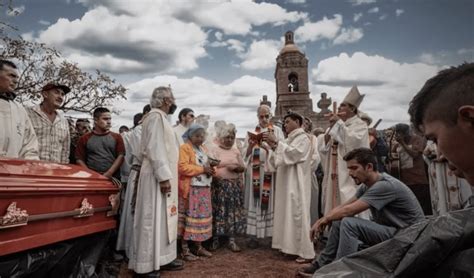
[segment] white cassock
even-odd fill
[[[262,148],[255,146],[249,156],[246,158],[246,153],[248,146],[248,136],[247,136],[242,150],[243,150],[244,163],[246,164],[244,200],[244,205],[247,211],[247,227],[246,234],[260,238],[271,237],[273,232],[274,204],[275,180],[275,173],[272,174],[272,182],[268,207],[266,210],[262,210],[261,205],[261,200],[254,197],[252,178],[252,162],[253,154],[256,148],[259,148],[260,174],[259,174],[261,186],[264,182],[264,174],[267,173],[274,172],[269,168],[268,161],[268,156],[267,151]],[[274,134],[278,140],[284,140],[284,135],[281,129],[276,126],[272,127]],[[260,133],[268,132],[268,128],[261,128]],[[252,133],[256,133],[254,130]]]
[[[319,186],[316,174],[316,171],[321,160],[318,149],[317,136],[310,134],[312,149],[314,150],[312,154],[311,161],[311,198],[310,211],[311,219],[310,223],[314,223],[319,217]]]
[[[367,124],[357,116],[353,116],[345,121],[338,120],[327,133],[332,137],[326,145],[324,139],[324,134],[318,135],[318,148],[321,159],[324,175],[322,187],[322,202],[323,214],[328,213],[332,208],[341,204],[347,201],[351,198],[355,196],[357,186],[354,181],[349,175],[347,164],[343,159],[346,154],[354,149],[364,147],[369,149],[369,138]],[[331,148],[334,140],[338,142],[337,151],[337,177],[336,204],[333,204],[333,186],[332,182],[333,168],[333,157]],[[368,219],[369,215],[367,211],[358,215]]]
[[[33,127],[29,117],[26,111],[22,105],[14,101],[8,101],[0,98],[0,126],[1,130],[0,135],[0,157],[7,157],[34,160],[39,160],[39,147],[37,138]]]
[[[179,154],[179,144],[176,135],[168,121],[166,113],[159,109],[153,108],[142,122],[142,132],[140,148],[140,153],[142,164],[139,179],[133,231],[133,240],[129,262],[129,268],[138,273],[146,273],[160,269],[160,266],[172,262],[177,256],[176,244],[178,217],[177,211],[178,199],[178,179],[177,166]],[[159,182],[170,180],[171,186],[171,193],[165,194],[161,193]]]
[[[131,206],[133,193],[135,189],[136,181],[138,179],[137,172],[134,165],[140,165],[141,161],[138,160],[140,150],[141,132],[142,128],[141,124],[134,128],[124,136],[124,140],[126,151],[125,160],[132,168],[129,173],[128,177],[127,186],[123,203],[122,204],[122,210],[117,240],[117,250],[124,250],[127,257],[130,257],[130,247],[132,242],[133,226],[133,219],[132,208]]]
[[[187,130],[189,128],[184,126],[180,123],[174,127],[173,128],[174,132],[175,130],[176,136],[177,136],[179,141],[179,145],[181,145],[185,142],[184,141],[182,137],[182,136]]]
[[[301,128],[293,130],[289,135],[287,139],[279,142],[275,151],[270,156],[270,163],[276,170],[275,202],[274,213],[274,225],[272,243],[272,248],[281,250],[283,253],[297,255],[306,259],[313,259],[315,255],[313,244],[309,236],[309,232],[311,227],[310,218],[311,178],[311,162],[314,149],[312,148],[310,136]]]

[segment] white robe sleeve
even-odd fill
[[[321,160],[318,149],[318,140],[316,136],[312,135],[310,135],[311,139],[311,149],[312,153],[311,158],[311,167],[312,171],[315,171],[321,161]]]
[[[160,114],[151,112],[143,127],[141,142],[142,150],[142,155],[150,160],[153,169],[153,173],[157,181],[160,182],[172,179],[172,172],[169,166],[168,155],[166,149],[164,131],[164,120]]]
[[[351,121],[350,125],[346,125],[342,120],[338,120],[329,131],[329,134],[333,140],[335,140],[339,143],[340,147],[337,148],[340,150],[344,150],[344,153],[340,154],[343,156],[348,152],[356,148],[365,147],[369,147],[368,129],[366,124],[360,120],[358,121],[357,119]]]
[[[275,158],[275,162],[274,163],[276,167],[287,165],[293,165],[305,161],[306,158],[311,146],[311,142],[306,134],[302,134],[296,138],[289,144],[285,141],[279,141],[274,154]]]

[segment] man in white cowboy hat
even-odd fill
[[[356,184],[350,177],[343,157],[349,152],[354,149],[362,147],[369,147],[369,137],[367,125],[358,115],[358,108],[362,101],[365,95],[360,94],[357,87],[353,86],[340,105],[337,112],[333,111],[330,120],[330,126],[325,134],[321,134],[318,143],[318,147],[321,158],[322,166],[325,174],[322,185],[322,210],[324,215],[335,207],[344,203],[352,197],[356,191]]]

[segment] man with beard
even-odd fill
[[[309,277],[319,268],[336,260],[358,251],[361,243],[365,245],[372,246],[393,237],[398,230],[411,225],[424,219],[423,211],[414,194],[405,184],[385,173],[379,173],[377,169],[377,161],[375,153],[367,148],[359,148],[351,151],[344,156],[350,176],[359,187],[354,197],[345,203],[329,211],[312,226],[310,234],[311,239],[322,232],[326,227],[331,226],[327,244],[320,256],[309,265],[299,271],[299,275]],[[353,216],[369,208],[373,217],[373,221],[358,218]]]
[[[70,142],[69,125],[62,111],[58,110],[61,106],[63,104],[65,95],[70,92],[70,88],[64,85],[52,83],[49,83],[43,87],[41,92],[43,99],[42,103],[36,106],[27,109],[31,121],[38,139],[39,145],[39,158],[42,160],[65,164],[69,163]]]

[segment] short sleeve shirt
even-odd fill
[[[406,227],[424,219],[424,215],[420,205],[412,191],[404,184],[386,173],[382,173],[380,180],[370,187],[363,184],[359,187],[356,193],[357,198],[369,204],[372,214],[373,220],[382,225],[391,226],[397,228],[397,229]]]
[[[125,148],[123,139],[120,134],[112,132],[104,134],[97,134],[90,132],[81,137],[78,142],[75,152],[76,152],[76,159],[84,161],[87,167],[102,174],[106,172],[113,164],[116,158],[120,155],[125,155]],[[113,176],[119,178],[120,174],[119,169]]]

